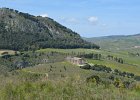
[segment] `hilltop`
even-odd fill
[[[52,19],[47,17],[35,16],[31,15],[27,13],[19,12],[19,11],[7,8],[0,8],[0,49],[4,49],[21,50],[27,50],[45,48],[65,48],[63,49],[70,48],[100,48],[97,45],[87,42],[81,38],[81,37],[78,33],[74,32],[66,27],[60,24]]]

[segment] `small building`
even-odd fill
[[[68,57],[65,59],[71,63],[78,65],[82,65],[86,63],[84,59],[83,58],[75,57]]]

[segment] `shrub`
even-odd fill
[[[129,81],[125,81],[123,82],[124,88],[129,88],[129,87],[131,83]]]
[[[115,77],[112,75],[108,77],[110,78],[109,79],[113,81],[114,81]]]
[[[99,84],[101,81],[100,77],[96,75],[92,75],[86,78],[87,83],[88,82],[96,82],[96,84]]]

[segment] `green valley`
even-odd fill
[[[139,100],[140,96],[140,34],[135,35],[121,36],[113,36],[94,38],[83,38],[77,33],[48,17],[35,16],[15,10],[7,8],[0,8],[0,100]],[[99,18],[89,18],[93,22]]]

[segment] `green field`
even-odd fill
[[[133,49],[140,49],[139,47],[140,45],[140,34],[137,34],[133,35],[124,35],[118,36],[120,35],[116,36],[118,35],[114,36],[108,36],[100,37],[86,38],[84,39],[90,42],[96,43],[96,44],[100,45],[101,48],[106,50],[115,51],[124,50],[126,51],[131,49],[135,50]],[[138,46],[138,48],[135,48],[135,46]],[[138,51],[139,53],[140,51],[140,50]]]
[[[0,99],[5,100],[30,100],[47,100],[63,100],[91,100],[89,99],[98,100],[139,100],[140,96],[140,83],[130,78],[120,76],[115,74],[99,71],[82,69],[78,66],[70,63],[65,60],[65,57],[70,56],[75,56],[82,53],[88,54],[91,53],[97,53],[102,55],[102,58],[100,60],[88,59],[84,59],[89,63],[101,65],[106,65],[106,66],[111,68],[112,69],[117,69],[123,72],[123,71],[133,73],[136,75],[140,75],[140,63],[139,61],[140,57],[135,56],[131,56],[127,53],[130,51],[109,51],[105,50],[83,49],[40,49],[42,50],[35,51],[35,53],[31,51],[27,52],[28,51],[24,52],[23,51],[24,55],[14,56],[13,55],[11,59],[7,59],[7,60],[16,59],[20,59],[21,60],[20,56],[28,58],[26,61],[30,61],[37,65],[34,65],[26,68],[15,70],[2,74],[0,74]],[[106,55],[111,55],[115,57],[120,57],[124,59],[124,63],[123,64],[116,62],[115,61],[106,59]],[[103,82],[97,85],[97,81],[95,79],[91,82],[87,83],[86,81],[87,77],[91,76],[92,75],[99,76],[102,81]],[[129,81],[133,83],[134,84],[131,84],[133,88],[128,89],[124,88],[123,81],[125,82]],[[45,63],[39,63],[41,64],[36,63],[34,59],[47,59],[50,61]],[[121,87],[117,88],[113,85],[114,83],[115,82],[119,82],[120,86]],[[112,81],[111,82],[109,78],[111,76],[115,76],[116,79]],[[2,68],[4,68],[4,66],[0,66]]]
[[[140,57],[136,56],[131,56],[127,53],[130,52],[135,52],[135,51],[131,49],[127,51],[111,51],[103,50],[87,49],[42,49],[35,52],[40,53],[44,52],[45,53],[56,52],[64,54],[69,54],[74,56],[79,54],[80,53],[87,53],[85,54],[91,53],[95,53],[102,54],[103,58],[101,60],[87,59],[86,59],[88,63],[99,64],[105,65],[113,69],[117,69],[128,72],[132,72],[137,75],[140,75]],[[115,57],[119,57],[124,59],[124,64],[121,64],[114,61],[105,59],[107,55],[111,55]],[[59,56],[53,57],[53,56],[48,59],[50,59],[54,61],[61,60],[59,59],[63,60],[63,57],[67,56],[65,55],[63,56]],[[6,50],[3,51],[3,50],[0,51],[3,52],[5,51],[6,53],[6,51],[10,53],[9,54],[13,55],[14,53],[14,51]],[[26,51],[25,53],[27,53]],[[45,58],[45,55],[44,56]]]
[[[0,76],[1,83],[0,84],[0,99],[3,100],[57,100],[93,100],[119,100],[139,100],[140,96],[139,93],[139,89],[137,86],[136,90],[134,89],[131,90],[122,88],[116,88],[112,85],[105,85],[101,84],[97,86],[95,83],[87,83],[80,79],[79,76],[74,76],[70,78],[63,78],[55,80],[46,80],[43,76],[39,76],[38,78],[37,74],[31,75],[33,74],[28,74],[28,72],[21,71],[18,73],[11,73],[14,74],[8,77]]]
[[[140,100],[140,34],[130,35],[118,35],[98,37],[88,38],[81,37],[81,35],[65,26],[62,25],[42,12],[44,9],[51,15],[49,16],[60,14],[63,16],[54,17],[64,24],[71,26],[75,23],[73,28],[86,26],[86,31],[91,28],[97,32],[109,32],[109,34],[117,29],[118,29],[117,33],[125,31],[129,33],[138,31],[138,28],[133,26],[134,24],[138,26],[138,22],[133,18],[129,21],[130,17],[138,17],[133,12],[132,16],[129,16],[130,12],[125,10],[128,8],[132,10],[138,11],[138,0],[134,2],[130,5],[130,0],[123,2],[120,0],[94,0],[95,5],[91,0],[84,0],[70,1],[67,7],[66,7],[66,0],[59,0],[54,3],[50,0],[42,1],[38,5],[36,0],[34,5],[30,0],[30,6],[26,1],[22,2],[17,0],[7,0],[5,4],[3,0],[0,5],[6,5],[7,7],[16,3],[15,8],[26,10],[35,14],[33,15],[9,8],[4,7],[0,8],[0,100]],[[105,20],[99,19],[98,22],[98,17],[104,14],[108,14],[103,18],[107,19],[107,17],[113,22],[108,25],[103,25]],[[96,11],[93,9],[85,9],[86,8],[90,8],[93,4],[99,14],[96,16],[90,16],[84,12],[88,11],[88,13]],[[67,17],[73,13],[77,12],[74,18]],[[83,14],[78,15],[78,9],[80,10],[84,9]],[[64,16],[62,13],[67,12],[68,9],[68,15]],[[37,11],[30,11],[33,6]],[[89,36],[93,34],[84,34],[82,35]],[[113,11],[112,15],[107,12]],[[94,36],[104,35],[103,34],[97,34]],[[125,20],[120,19],[127,16]],[[83,33],[84,29],[79,30]],[[102,10],[106,11],[101,14]],[[117,12],[122,9],[121,13]],[[61,13],[57,11],[61,9]],[[130,27],[135,29],[127,29]],[[40,12],[39,16],[36,15]],[[41,12],[41,6],[43,7]],[[76,17],[76,23],[74,22]],[[91,24],[97,24],[95,26]],[[69,8],[67,9],[62,9],[63,8]],[[59,8],[55,11],[53,10]],[[114,8],[110,10],[109,8]],[[117,27],[120,23],[121,25]],[[71,12],[72,10],[76,11]]]
[[[114,55],[112,56],[123,58],[125,62],[126,63],[122,64],[112,61],[103,59],[101,60],[96,60],[88,59],[86,60],[90,63],[96,64],[100,64],[105,65],[112,68],[113,69],[119,69],[123,71],[130,72],[132,72],[136,74],[136,75],[140,75],[140,57],[133,57],[128,55],[128,53],[129,51],[114,51],[110,52],[112,51],[102,50],[82,49],[43,49],[36,52],[47,52],[54,51],[64,53],[72,53],[70,54],[74,53],[77,54],[81,52],[90,53],[99,53],[106,57],[108,55]],[[130,50],[131,53],[133,51],[131,50]]]
[[[82,76],[87,76],[91,74],[92,72],[93,71],[84,70],[79,68],[79,66],[74,65],[68,62],[56,62],[58,63],[54,63],[44,64],[38,65],[34,67],[30,67],[25,69],[23,69],[23,71],[28,72],[42,73],[43,74],[48,73],[49,79],[54,80],[56,79],[60,79],[61,77],[65,77],[63,78],[67,77]],[[66,70],[64,68],[65,66]]]

